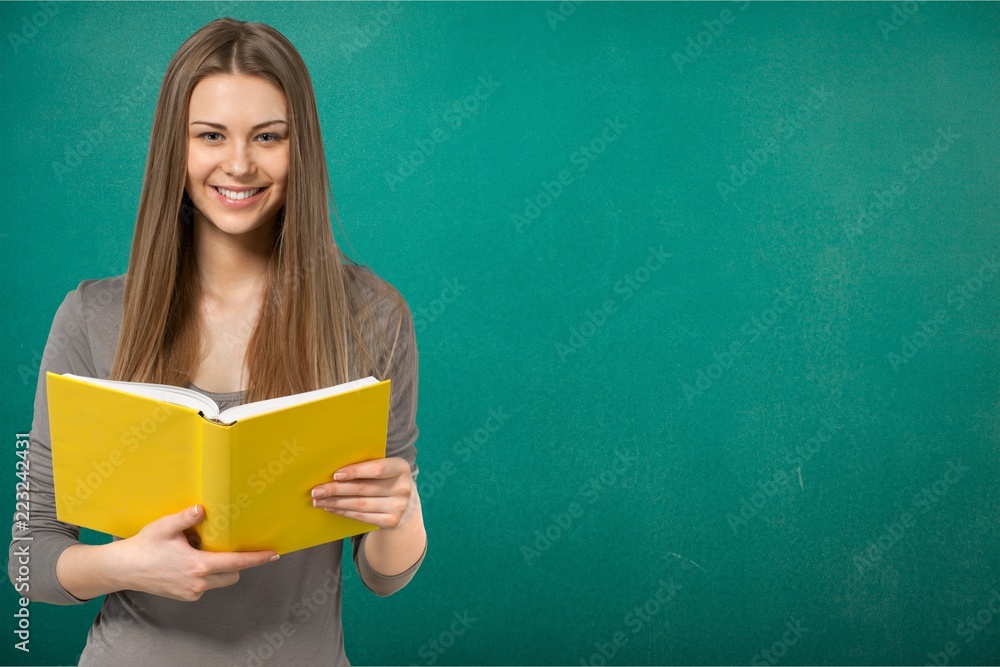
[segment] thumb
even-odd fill
[[[171,516],[172,521],[169,522],[171,529],[179,532],[196,525],[204,519],[205,515],[204,509],[199,503],[191,507],[185,508],[184,510]]]

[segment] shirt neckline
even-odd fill
[[[214,392],[203,389],[189,382],[189,388],[193,389],[208,396],[222,398],[234,398],[243,396],[245,394],[245,390],[240,390],[232,392]]]

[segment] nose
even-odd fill
[[[234,178],[238,178],[250,172],[253,164],[252,155],[252,149],[240,142],[234,141],[231,145],[232,147],[225,161],[222,166],[226,173]]]

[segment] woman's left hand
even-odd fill
[[[416,487],[411,476],[409,463],[403,458],[392,457],[361,462],[340,468],[332,476],[334,481],[315,486],[311,492],[314,506],[336,514],[378,526],[383,529],[392,529],[401,525],[417,502],[414,498]]]

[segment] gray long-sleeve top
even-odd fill
[[[89,632],[79,665],[123,666],[152,665],[350,665],[344,651],[341,620],[341,562],[342,540],[283,555],[278,561],[243,570],[236,584],[206,591],[197,602],[184,602],[128,589],[108,594]],[[28,599],[58,604],[85,603],[68,592],[56,578],[56,563],[63,550],[79,541],[79,527],[56,520],[45,375],[49,371],[108,379],[117,341],[123,305],[124,276],[84,282],[66,296],[55,316],[40,366],[28,455],[30,520],[26,526],[13,525],[8,573],[13,583],[26,559],[29,575],[21,578],[20,594]],[[386,454],[406,459],[416,479],[417,352],[412,317],[408,307],[387,377],[392,383]],[[366,534],[352,538],[354,562],[363,583],[377,595],[388,595],[407,585],[422,562],[424,554],[406,572],[386,577],[372,569],[365,557]],[[217,394],[203,392],[225,408],[242,403],[243,393]],[[366,268],[346,267],[369,285],[382,279]]]

